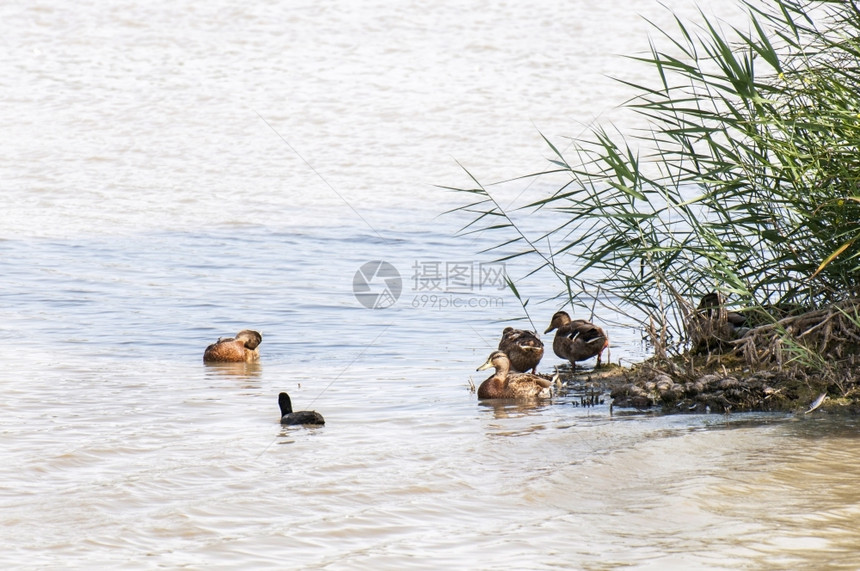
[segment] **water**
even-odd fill
[[[491,3],[279,3],[259,5],[173,1],[131,7],[109,2],[66,4],[50,0],[0,6],[3,45],[0,174],[5,199],[0,214],[0,349],[4,398],[0,400],[0,562],[5,567],[441,568],[857,568],[857,423],[815,415],[610,416],[607,405],[582,410],[567,399],[537,406],[479,404],[468,387],[508,319],[523,316],[515,297],[496,286],[486,240],[452,237],[464,218],[436,216],[463,200],[433,185],[470,185],[457,160],[483,181],[501,180],[547,167],[538,130],[553,139],[579,134],[592,119],[625,119],[613,106],[628,95],[607,74],[641,80],[648,73],[613,54],[643,50],[647,26],[637,14],[668,23],[667,14],[653,2],[495,4]],[[370,260],[388,260],[403,277],[401,299],[385,310],[365,310],[352,294],[355,271]],[[258,365],[206,366],[200,362],[205,345],[248,326],[264,332]],[[624,314],[597,313],[612,335],[612,361],[633,362],[647,354]],[[275,399],[280,390],[289,390],[297,407],[318,409],[328,420],[323,429],[281,428]],[[514,182],[497,189],[506,204],[521,204],[552,189],[547,183]],[[473,276],[443,296],[428,288],[447,264]],[[558,287],[546,276],[522,281],[521,293],[538,300]],[[529,304],[537,328],[544,329],[557,304]],[[510,262],[514,277],[526,275],[528,263]],[[730,15],[730,2],[715,2],[708,9]],[[691,3],[676,2],[682,13],[693,14]],[[559,361],[547,355],[544,371]]]

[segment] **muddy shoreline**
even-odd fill
[[[860,299],[851,297],[833,305],[789,316],[765,325],[739,328],[732,327],[726,310],[693,313],[688,323],[688,333],[693,348],[673,358],[666,357],[665,349],[657,356],[628,368],[617,365],[607,365],[590,370],[560,369],[561,378],[571,387],[580,385],[593,392],[609,393],[612,408],[670,413],[797,412],[824,410],[860,413]]]
[[[752,371],[737,358],[726,356],[716,359],[703,357],[694,359],[688,356],[674,360],[660,361],[654,359],[629,367],[612,364],[588,370],[561,367],[558,372],[568,394],[581,395],[583,404],[595,404],[600,400],[609,401],[611,409],[669,414],[688,414],[750,412],[785,412],[804,413],[812,410],[839,411],[855,414],[860,413],[860,389],[854,367],[843,366],[829,370],[825,376],[797,369],[763,369]]]

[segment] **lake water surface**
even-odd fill
[[[859,568],[860,564],[860,444],[856,419],[809,415],[611,416],[608,404],[582,409],[569,397],[536,406],[479,403],[468,387],[506,324],[524,313],[512,293],[499,288],[498,269],[484,239],[453,236],[467,218],[439,214],[466,200],[438,187],[472,184],[458,162],[483,181],[493,182],[544,169],[548,154],[539,132],[564,147],[564,137],[580,135],[591,121],[627,118],[614,107],[631,95],[607,76],[643,81],[649,71],[617,56],[647,49],[648,18],[667,26],[672,19],[656,2],[334,2],[75,2],[44,0],[0,5],[4,59],[0,66],[0,180],[4,197],[0,217],[0,510],[0,563],[5,568],[442,568],[520,569]],[[402,279],[398,301],[384,309],[366,309],[353,294],[357,270],[374,259],[390,262]],[[246,327],[263,331],[262,360],[256,365],[206,366],[200,361],[205,345]],[[598,311],[597,320],[611,331],[613,362],[636,362],[648,354],[624,313]],[[551,278],[536,276],[519,282],[536,327],[543,330],[560,303],[536,303],[559,289]],[[286,389],[297,407],[322,411],[328,424],[316,429],[280,427],[276,400]],[[506,204],[522,204],[553,190],[547,182],[517,181],[497,187]],[[735,18],[731,1],[709,2],[708,10]],[[506,264],[516,280],[531,269],[526,261]],[[695,14],[692,2],[669,2],[683,14]],[[559,361],[548,352],[541,369],[548,372]]]

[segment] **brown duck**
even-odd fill
[[[698,314],[706,317],[710,319],[722,318],[722,312],[725,300],[719,292],[711,292],[703,296],[697,309]],[[746,316],[740,313],[732,311],[725,311],[725,320],[734,328],[739,328],[745,326],[747,321]]]
[[[237,334],[235,338],[220,338],[217,342],[210,345],[205,349],[203,358],[204,362],[252,362],[259,359],[259,353],[258,346],[262,340],[262,336],[259,332],[251,330],[242,330]]]
[[[551,381],[529,373],[510,373],[510,361],[506,353],[502,351],[495,351],[489,357],[486,362],[477,369],[479,371],[495,367],[495,374],[483,382],[478,388],[477,395],[479,399],[526,399],[547,398],[551,396]]]
[[[502,337],[497,348],[506,353],[510,361],[511,369],[516,372],[525,372],[531,369],[532,373],[536,373],[536,368],[544,353],[544,345],[534,332],[525,330],[519,330],[512,327],[508,327],[503,330]]]
[[[749,330],[746,314],[726,310],[724,297],[719,292],[712,292],[703,296],[695,312],[687,322],[686,326],[694,352],[706,352],[730,348],[732,341],[744,335]]]
[[[545,333],[557,329],[553,342],[553,350],[558,357],[569,360],[574,367],[577,361],[582,361],[597,356],[596,366],[600,366],[602,353],[609,345],[609,338],[603,329],[586,320],[571,320],[570,315],[563,311],[554,313],[550,324]]]

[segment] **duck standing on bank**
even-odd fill
[[[596,368],[600,366],[602,353],[609,345],[609,338],[603,329],[586,320],[571,320],[569,314],[564,311],[554,313],[550,324],[544,333],[549,333],[555,328],[556,332],[553,342],[553,350],[558,357],[569,360],[574,367],[577,361],[582,361],[597,356]]]
[[[532,373],[536,373],[536,368],[544,353],[544,345],[534,332],[507,327],[503,331],[502,337],[497,348],[506,353],[510,362],[511,369],[516,372],[527,372],[530,368]]]
[[[253,362],[259,360],[259,353],[258,346],[262,340],[262,336],[259,332],[252,330],[242,330],[237,334],[235,338],[220,338],[217,342],[210,345],[205,349],[203,358],[204,362]]]
[[[483,365],[478,367],[478,371],[495,368],[495,373],[479,386],[477,393],[478,399],[524,399],[547,398],[551,396],[551,381],[529,373],[510,373],[511,364],[507,354],[502,351],[494,351]]]

